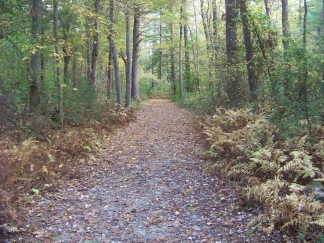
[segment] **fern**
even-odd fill
[[[295,179],[295,181],[301,176],[305,177],[304,178],[309,176],[309,177],[313,178],[319,170],[319,168],[313,166],[312,160],[311,162],[312,157],[301,151],[294,151],[290,153],[294,158],[290,161],[288,162],[282,167],[278,170],[278,173],[288,173],[295,172],[296,174],[294,181]]]
[[[19,231],[18,227],[7,224],[3,224],[1,226],[0,224],[0,228],[5,232],[14,233],[20,232]]]
[[[310,222],[310,224],[314,224],[319,226],[324,227],[324,213],[320,214],[319,217],[318,215],[314,221]]]

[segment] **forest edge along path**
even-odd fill
[[[280,242],[283,240],[276,234],[269,236],[258,229],[246,229],[247,224],[255,215],[256,211],[244,209],[239,205],[239,197],[234,186],[208,174],[203,168],[206,162],[202,157],[205,149],[201,136],[194,128],[194,122],[189,112],[180,108],[168,100],[154,99],[148,101],[138,116],[137,121],[129,124],[126,128],[117,130],[106,142],[105,149],[95,161],[91,161],[83,168],[84,174],[82,178],[66,181],[66,187],[55,193],[48,193],[43,197],[35,197],[29,206],[24,232],[12,238],[8,242],[145,242]]]

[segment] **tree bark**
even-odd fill
[[[64,114],[63,111],[63,93],[61,77],[60,62],[59,49],[59,45],[58,26],[58,2],[57,0],[53,0],[54,18],[54,33],[55,45],[56,65],[56,81],[58,88],[58,103],[59,119],[59,123],[62,129],[63,125]]]
[[[196,11],[195,0],[192,1],[193,5],[195,20],[195,34],[196,50],[195,55],[196,65],[196,78],[198,91],[200,92],[200,79],[199,62],[199,51],[198,34],[198,25]]]
[[[302,75],[303,75],[303,100],[305,113],[305,117],[307,121],[309,134],[311,137],[311,125],[309,117],[308,106],[308,95],[307,90],[308,70],[308,60],[306,59],[307,51],[307,29],[306,31],[307,25],[307,15],[308,13],[307,2],[308,1],[304,0],[304,9],[303,28],[303,43],[304,55],[305,55],[304,59]]]
[[[160,44],[159,51],[159,72],[158,77],[161,81],[162,77],[162,60],[163,56],[162,49],[162,12],[160,9],[160,14],[159,31],[159,46]]]
[[[67,41],[68,41],[68,34],[70,31],[70,24],[68,23],[65,24],[67,25],[62,28],[64,28],[63,33],[63,39],[64,43],[62,48],[64,57],[63,59],[64,63],[64,82],[67,83],[69,79],[70,73],[70,67],[71,55]]]
[[[126,22],[126,96],[125,100],[126,98],[125,104],[126,102],[126,107],[130,106],[131,102],[131,59],[130,40],[130,22],[129,7],[127,4],[126,8],[126,12],[125,16]]]
[[[169,25],[170,31],[170,42],[172,43],[172,47],[170,49],[170,54],[171,76],[171,82],[173,94],[174,96],[176,93],[176,86],[177,88],[176,82],[176,78],[175,61],[175,55],[174,40],[173,22],[172,21]]]
[[[140,11],[139,6],[135,5],[134,10],[134,17],[133,36],[133,48],[132,67],[132,89],[131,87],[132,93],[132,98],[134,98],[138,102],[140,98],[139,94],[138,77],[138,62],[139,54],[140,34]]]
[[[246,66],[247,70],[249,87],[250,93],[250,100],[254,103],[257,99],[257,78],[255,73],[254,56],[253,58],[254,52],[252,42],[251,33],[249,23],[247,8],[246,4],[246,0],[240,0],[240,7],[242,22],[243,28],[244,40],[246,55]]]
[[[289,33],[288,15],[288,0],[281,0],[282,4],[282,29],[283,41],[282,39],[284,50],[287,51],[289,47],[288,37]]]
[[[226,46],[227,64],[229,69],[228,73],[227,88],[227,97],[228,95],[227,106],[230,107],[236,107],[240,105],[241,97],[239,78],[237,72],[232,69],[235,63],[235,59],[237,54],[237,42],[236,21],[237,17],[236,2],[235,0],[225,0],[226,18]]]
[[[114,22],[114,0],[110,0],[110,6],[109,11],[110,9],[110,16],[109,14],[110,20],[110,34],[111,32],[110,44],[112,51],[112,56],[113,60],[115,77],[116,91],[116,101],[119,106],[121,105],[121,94],[120,81],[119,68],[118,57],[114,39],[116,34],[113,26]]]
[[[206,42],[207,53],[208,51],[209,53],[210,47],[210,37],[209,30],[207,26],[206,15],[204,8],[204,0],[200,0],[200,4],[201,14],[203,26]]]
[[[218,22],[217,15],[217,7],[216,0],[213,0],[212,3],[213,27],[213,36],[212,40],[213,52],[214,63],[216,63],[217,57],[218,56],[217,49],[218,49],[217,46],[218,28],[217,23]]]
[[[182,100],[183,97],[183,65],[182,61],[183,43],[183,26],[182,22],[183,16],[183,6],[181,6],[180,26],[180,35],[179,52],[179,93],[180,91],[179,95]]]
[[[87,82],[91,83],[90,79],[91,71],[91,39],[90,26],[89,21],[90,23],[90,19],[87,15],[86,20],[86,27],[87,45],[87,53],[86,57],[87,61],[87,68],[86,72]]]
[[[264,0],[265,9],[267,18],[270,19],[270,10],[268,0]]]
[[[226,52],[228,61],[231,65],[233,63],[237,52],[237,42],[236,21],[237,14],[236,9],[236,1],[234,0],[225,0],[226,14]]]
[[[41,34],[41,27],[40,23],[42,15],[42,0],[33,0],[32,11],[31,10],[32,16],[32,22],[31,31],[32,33],[31,38],[31,42],[33,46],[34,50],[32,56],[31,54],[30,67],[31,81],[29,86],[30,92],[30,112],[35,112],[40,104],[40,94],[41,72],[41,56],[39,47],[40,43],[39,37]]]
[[[95,33],[93,37],[92,51],[91,62],[90,78],[90,82],[95,92],[96,82],[96,71],[97,61],[99,46],[99,24],[98,19],[100,7],[100,0],[94,0],[95,10],[95,14],[96,14],[94,23]]]
[[[113,92],[113,79],[112,75],[113,65],[113,57],[111,45],[109,44],[108,53],[108,58],[107,75],[107,93],[108,97],[112,97],[111,96]],[[110,39],[109,42],[110,43]]]
[[[189,43],[188,32],[187,13],[187,0],[183,0],[183,21],[184,19],[183,28],[184,43],[185,59],[185,75],[186,89],[187,93],[192,92],[192,88],[190,70],[190,60]]]

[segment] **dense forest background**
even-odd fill
[[[124,115],[114,113],[137,105],[138,101],[151,97],[170,97],[200,115],[214,115],[205,121],[205,132],[211,143],[210,156],[225,161],[232,157],[235,162],[232,170],[227,166],[225,173],[235,180],[243,170],[248,174],[268,175],[260,181],[261,185],[248,190],[248,198],[262,204],[275,205],[276,211],[265,212],[261,221],[267,223],[270,231],[274,228],[288,228],[296,225],[303,229],[301,237],[309,226],[324,227],[322,209],[315,197],[322,197],[324,193],[306,194],[307,190],[316,191],[324,190],[321,184],[323,172],[324,72],[324,2],[317,0],[224,0],[139,1],[113,0],[52,0],[14,0],[0,2],[0,55],[0,132],[19,129],[28,134],[38,133],[48,128],[62,128],[66,125],[72,126],[81,125],[91,118],[97,119],[105,109],[119,117]],[[238,141],[236,131],[243,131],[242,140]],[[244,142],[254,140],[254,145],[244,147]],[[267,198],[269,190],[278,193],[271,198]],[[309,200],[302,195],[313,195]],[[294,213],[285,216],[288,209]],[[300,200],[305,211],[300,209]],[[289,198],[283,197],[290,191]],[[314,183],[310,190],[309,183]],[[247,134],[255,134],[248,138]]]
[[[232,108],[251,107],[256,110],[265,109],[288,126],[293,126],[297,120],[304,118],[310,127],[312,122],[322,120],[323,66],[323,3],[319,1],[224,1],[174,1],[170,3],[163,1],[39,1],[14,1],[1,3],[1,93],[1,103],[6,112],[2,111],[2,119],[15,125],[28,114],[35,114],[44,116],[55,115],[60,123],[64,121],[80,122],[82,115],[92,102],[103,102],[108,99],[112,99],[121,106],[129,106],[131,99],[140,100],[139,89],[143,97],[155,93],[165,96],[171,94],[189,104],[199,112],[213,112],[214,107],[224,106]]]

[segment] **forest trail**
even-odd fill
[[[202,168],[206,162],[201,158],[204,150],[200,134],[194,128],[194,123],[190,113],[180,108],[175,104],[167,100],[156,99],[148,101],[138,116],[137,121],[130,124],[126,128],[118,129],[107,141],[106,148],[95,161],[89,161],[88,166],[82,169],[87,172],[85,177],[67,181],[66,187],[55,193],[49,193],[41,198],[35,198],[31,205],[27,219],[26,233],[15,237],[9,242],[147,242],[279,242],[278,238],[265,236],[260,230],[248,231],[246,226],[253,216],[253,212],[242,211],[234,186],[209,175]]]

